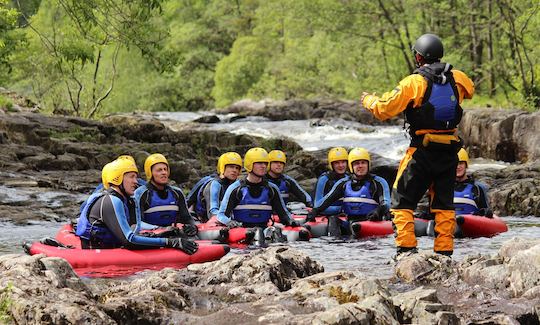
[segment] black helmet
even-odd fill
[[[431,34],[424,34],[418,38],[412,48],[413,51],[419,54],[429,63],[437,61],[442,58],[444,54],[443,45],[441,39],[437,35]]]

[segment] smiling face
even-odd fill
[[[270,171],[275,174],[279,175],[283,173],[285,165],[283,162],[279,162],[275,161],[270,163]]]
[[[168,183],[169,179],[169,169],[167,164],[163,163],[156,163],[151,167],[152,175],[152,181],[158,185],[164,185]]]
[[[229,164],[225,166],[223,174],[223,177],[228,179],[231,180],[236,180],[240,174],[241,168],[240,166],[231,164]]]
[[[138,176],[139,175],[135,172],[128,172],[124,174],[122,184],[124,190],[128,195],[132,196],[137,188],[138,184],[137,180]]]
[[[346,172],[347,168],[347,160],[338,160],[340,161],[336,161],[332,162],[332,167],[335,173],[336,172],[338,174],[343,174]]]
[[[352,162],[352,166],[354,174],[359,177],[363,177],[366,176],[369,170],[369,162],[366,160],[358,160]]]
[[[462,161],[458,163],[456,170],[456,177],[459,181],[459,179],[463,179],[466,175],[467,163],[464,161]]]

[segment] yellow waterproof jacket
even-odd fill
[[[421,74],[413,74],[401,80],[396,88],[389,92],[384,93],[382,96],[370,95],[366,95],[363,100],[362,105],[366,108],[379,120],[385,120],[390,118],[396,116],[403,111],[412,103],[412,107],[420,107],[422,103],[425,92],[428,86],[426,79]],[[472,98],[475,89],[472,81],[464,72],[453,69],[451,70],[459,95],[459,103],[461,104],[463,100]]]

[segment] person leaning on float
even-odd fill
[[[287,204],[289,199],[290,193],[297,199],[308,207],[312,207],[312,200],[310,195],[291,177],[283,173],[286,162],[286,156],[284,152],[280,150],[273,150],[269,152],[269,169],[266,176],[267,180],[275,185],[279,188],[281,196],[285,204]]]
[[[348,176],[347,171],[347,167],[348,153],[346,149],[342,147],[336,147],[329,150],[328,155],[328,171],[320,175],[317,181],[315,189],[314,201],[314,205],[319,205],[325,195],[330,191],[337,181]],[[322,211],[319,212],[324,215],[336,215],[340,213],[342,203],[341,199],[331,203],[329,207]]]
[[[102,178],[105,191],[92,194],[79,218],[75,234],[81,238],[82,247],[86,249],[97,248],[111,248],[124,247],[130,249],[139,249],[155,247],[171,247],[183,250],[189,254],[195,253],[198,247],[196,243],[182,238],[150,238],[139,235],[140,221],[136,216],[134,203],[131,197],[135,191],[137,184],[138,169],[132,161],[125,159],[120,159],[105,165],[102,171]],[[130,220],[135,220],[135,224],[130,224]]]
[[[286,208],[284,202],[281,197],[277,186],[264,179],[268,166],[269,160],[267,151],[262,148],[251,148],[246,153],[244,157],[244,167],[248,174],[245,179],[238,180],[228,188],[221,203],[217,218],[219,222],[230,227],[258,227],[265,228],[272,215],[272,210],[278,215],[281,223],[287,226],[300,226],[297,222],[293,220]]]
[[[242,163],[242,158],[237,152],[228,152],[221,155],[218,161],[218,170],[219,176],[217,176],[208,183],[201,191],[201,201],[205,208],[204,210],[207,220],[218,215],[220,204],[228,187],[235,182],[241,173]]]
[[[336,182],[328,194],[320,201],[317,204],[308,215],[307,221],[311,221],[324,209],[337,200],[342,199],[342,212],[347,216],[348,222],[341,222],[340,227],[343,233],[350,233],[349,227],[349,223],[368,220],[375,221],[380,221],[388,219],[387,215],[390,203],[390,194],[389,187],[385,179],[370,173],[370,167],[371,161],[369,153],[365,148],[353,148],[348,155],[348,165],[351,175]]]
[[[462,148],[458,153],[458,165],[456,171],[456,178],[454,190],[454,203],[456,214],[471,214],[483,216],[489,218],[493,218],[493,212],[490,207],[487,197],[487,186],[481,182],[477,181],[471,176],[467,176],[467,170],[469,163],[469,157],[467,151]]]
[[[192,211],[201,222],[205,222],[208,221],[208,216],[206,211],[204,202],[202,202],[203,197],[202,192],[205,187],[209,183],[215,178],[219,176],[219,173],[221,162],[223,155],[221,155],[218,160],[216,168],[217,172],[203,177],[195,184],[186,197],[187,206],[190,211]]]
[[[137,189],[134,196],[135,201],[140,220],[151,227],[145,229],[154,229],[158,227],[167,227],[164,233],[158,234],[161,236],[195,236],[197,233],[197,227],[187,208],[185,197],[180,189],[169,184],[170,170],[168,161],[162,154],[156,153],[147,157],[144,166],[147,184]],[[180,223],[184,224],[182,231],[176,227],[176,223]]]
[[[434,252],[450,256],[453,252],[453,236],[455,225],[455,213],[453,203],[453,193],[458,151],[461,147],[461,140],[457,135],[457,127],[461,119],[462,111],[460,104],[464,98],[471,99],[474,92],[474,84],[463,72],[456,70],[449,64],[439,61],[443,56],[443,44],[438,36],[431,34],[425,34],[418,38],[412,48],[417,68],[412,75],[405,78],[391,91],[378,96],[364,92],[361,99],[362,105],[378,119],[383,120],[396,116],[404,111],[411,138],[411,142],[399,166],[397,175],[392,191],[392,208],[393,220],[396,230],[396,245],[398,254],[410,251],[415,252],[417,244],[414,229],[413,213],[419,201],[429,187],[431,189],[432,197],[430,210],[435,213],[435,229],[437,236],[434,241]]]

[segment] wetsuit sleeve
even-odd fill
[[[148,209],[147,202],[148,194],[149,192],[147,186],[141,186],[135,191],[134,198],[135,205],[136,221],[136,225],[135,230],[137,233],[141,230],[150,230],[158,228],[158,226],[147,223],[143,221],[143,215],[145,210]]]
[[[473,82],[466,74],[459,70],[452,69],[452,74],[458,90],[459,96],[459,103],[462,103],[463,99],[471,99],[475,91],[475,87]]]
[[[136,231],[131,228],[128,221],[130,219],[125,214],[124,204],[120,199],[111,195],[106,195],[103,199],[103,205],[98,208],[102,208],[101,213],[101,217],[106,226],[112,231],[117,238],[119,238],[124,245],[158,246],[165,246],[166,240],[165,238],[156,238],[144,237],[136,234]]]
[[[291,215],[287,209],[282,197],[281,197],[279,189],[274,183],[268,182],[269,187],[272,192],[272,197],[271,201],[272,209],[278,216],[282,224],[286,225],[290,225],[291,221],[293,220]]]
[[[232,219],[232,212],[234,208],[238,205],[239,201],[237,195],[237,193],[241,185],[239,179],[228,187],[220,204],[219,211],[217,217],[218,221],[224,224],[228,224]]]
[[[212,180],[205,190],[208,192],[208,197],[205,192],[205,194],[207,209],[208,218],[218,214],[220,205],[220,195],[222,187],[220,183],[216,180]]]
[[[325,173],[324,175],[321,175],[317,181],[315,192],[314,205],[323,198],[325,194],[324,191],[326,184],[328,181],[328,177]]]
[[[289,191],[297,198],[302,202],[306,204],[312,204],[312,200],[310,195],[297,183],[294,179],[287,175],[284,175],[285,179],[289,184]]]
[[[390,204],[391,200],[389,186],[387,182],[384,178],[375,175],[374,179],[377,184],[378,184],[377,188],[377,192],[376,194],[378,197],[378,201],[380,205],[384,205],[388,208],[390,208]]]
[[[321,211],[325,211],[332,203],[338,200],[343,197],[345,184],[349,179],[348,177],[344,177],[335,183],[331,190],[322,198],[316,202],[313,210],[315,215],[319,214]],[[341,207],[335,207],[339,210],[335,214],[339,213],[341,211]]]
[[[409,104],[413,103],[413,107],[417,107],[421,105],[425,91],[427,87],[427,81],[420,74],[413,74],[401,80],[397,86],[391,91],[385,93],[380,96],[372,95],[366,95],[363,100],[362,105],[375,116],[378,120],[385,120],[398,115],[407,108]]]
[[[177,187],[171,187],[177,197],[178,206],[179,210],[178,212],[176,221],[183,224],[195,224],[195,222],[191,216],[191,215],[188,210],[186,200],[184,194],[183,194],[181,189]]]
[[[487,186],[483,183],[479,182],[475,182],[475,184],[478,189],[478,196],[476,200],[477,207],[480,209],[485,208],[490,208],[489,201],[487,195],[488,190]]]

